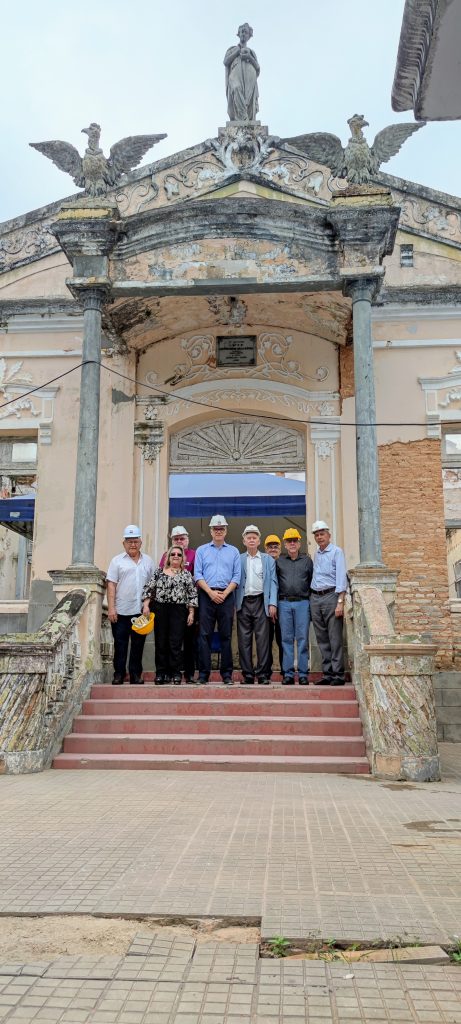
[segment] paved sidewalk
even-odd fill
[[[340,777],[302,774],[121,772],[48,772],[36,775],[4,777],[1,781],[3,827],[0,842],[1,883],[0,914],[75,913],[190,917],[207,916],[262,922],[262,937],[282,934],[288,938],[329,937],[350,941],[412,937],[424,942],[448,942],[461,931],[461,747],[448,744],[442,748],[447,767],[444,782],[430,785],[380,783],[368,777]]]
[[[458,1024],[461,1020],[461,969],[457,967],[398,966],[393,964],[345,964],[299,961],[258,960],[258,946],[214,943],[198,946],[183,939],[169,940],[165,932],[147,943],[145,955],[137,953],[121,958],[64,958],[48,963],[0,967],[0,1021],[8,1024],[204,1024],[374,1024],[377,1020],[391,1024]]]

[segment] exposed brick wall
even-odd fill
[[[355,393],[354,378],[354,354],[352,344],[345,346],[340,346],[339,353],[339,366],[340,394],[342,399],[353,397]]]
[[[395,443],[379,447],[383,559],[389,567],[400,571],[397,587],[396,628],[399,633],[419,632],[426,640],[438,644],[438,665],[445,666],[452,663],[453,652],[451,619],[448,598],[447,557],[445,533],[440,441],[435,438],[407,443]]]

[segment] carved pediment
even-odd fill
[[[173,436],[171,442],[170,467],[173,471],[202,472],[207,469],[212,470],[218,468],[228,472],[240,472],[242,468],[267,470],[268,464],[272,471],[296,471],[304,469],[304,450],[302,436],[298,431],[262,423],[255,420],[248,422],[231,420],[204,424],[199,427],[184,430]]]

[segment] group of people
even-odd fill
[[[243,529],[243,553],[226,541],[228,523],[223,515],[213,515],[210,522],[211,541],[192,551],[186,529],[179,524],[171,530],[171,545],[156,568],[151,558],[141,551],[142,540],[139,527],[129,524],[123,533],[123,552],[112,559],[107,574],[108,613],[114,640],[114,685],[124,683],[129,648],[128,673],[132,684],[142,684],[142,658],[145,636],[132,630],[133,618],[154,612],[156,684],[180,684],[182,680],[205,684],[209,681],[215,630],[219,641],[221,678],[225,685],[233,685],[232,626],[236,612],[239,660],[244,684],[269,685],[272,672],[274,637],[278,647],[283,685],[295,685],[296,666],[299,685],[309,684],[309,627],[312,620],[322,661],[323,676],[319,681],[322,685],[344,686],[343,619],[347,579],[344,552],[332,542],[328,524],[318,519],[311,529],[318,548],[313,559],[301,550],[301,536],[297,528],[288,527],[283,536],[284,554],[279,536],[268,534],[261,552],[261,530],[253,523]],[[253,657],[253,640],[256,651],[256,666]],[[198,661],[198,680],[194,679]]]

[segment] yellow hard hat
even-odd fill
[[[132,618],[132,630],[140,635],[146,635],[153,631],[155,614],[151,612],[148,617],[142,614],[140,616]]]
[[[265,546],[269,544],[276,543],[280,545],[281,543],[280,539],[277,535],[273,534],[274,535],[269,535],[266,537],[264,542]]]
[[[296,528],[289,528],[284,531],[283,541],[296,539],[297,540],[301,540],[301,536],[299,532]]]

